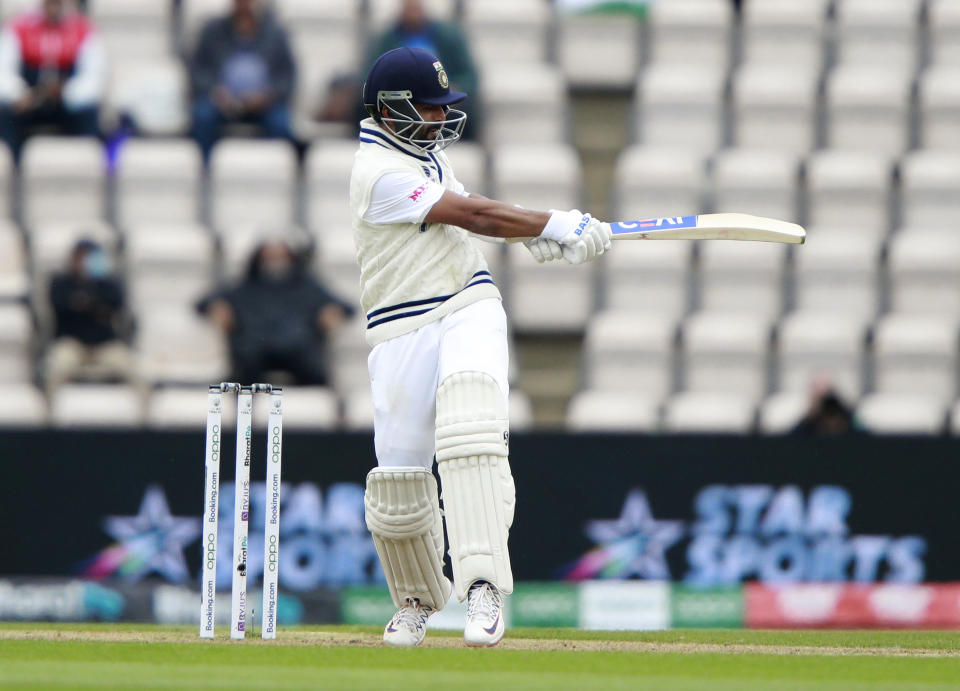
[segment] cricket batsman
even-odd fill
[[[576,210],[541,212],[524,209],[467,192],[456,177],[444,149],[460,138],[467,115],[450,107],[464,100],[467,94],[450,89],[444,65],[427,50],[403,47],[382,54],[372,66],[363,89],[364,106],[371,116],[363,121],[349,187],[352,224],[361,276],[361,303],[366,315],[377,466],[368,474],[365,497],[366,518],[397,612],[385,627],[384,642],[398,646],[416,646],[424,639],[429,615],[443,608],[453,590],[459,602],[467,601],[466,644],[473,646],[495,646],[504,634],[503,596],[512,592],[513,584],[507,541],[515,506],[514,485],[508,460],[508,357],[506,320],[499,291],[471,234],[497,242],[519,237],[538,262],[563,258],[573,265],[592,260],[610,248],[610,226]],[[453,584],[443,574],[444,529],[432,465],[435,457],[441,482]]]

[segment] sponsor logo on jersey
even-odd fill
[[[416,202],[421,197],[423,193],[427,188],[428,184],[423,184],[414,190],[409,197],[412,201]]]

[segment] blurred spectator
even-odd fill
[[[225,124],[241,122],[258,126],[265,137],[292,139],[290,103],[295,83],[295,64],[286,32],[263,6],[261,0],[233,0],[233,9],[229,15],[211,20],[202,30],[193,58],[191,68],[193,103],[193,134],[206,158]]]
[[[130,322],[122,284],[112,273],[109,257],[104,249],[92,240],[85,239],[78,242],[71,252],[68,269],[53,276],[49,294],[55,320],[54,340],[48,349],[45,372],[45,382],[50,392],[65,381],[79,379],[103,381],[132,380],[132,360],[130,348],[125,340],[130,334]]]
[[[812,382],[811,389],[810,404],[807,414],[793,429],[794,434],[813,436],[840,436],[853,430],[853,413],[851,409],[834,390],[830,381],[823,378],[817,378]]]
[[[22,144],[30,129],[40,125],[52,126],[64,134],[95,136],[99,133],[98,121],[99,103],[104,91],[106,76],[106,57],[102,43],[88,19],[78,12],[71,0],[43,0],[40,9],[14,17],[5,27],[0,38],[0,135],[18,158]]]
[[[329,382],[325,338],[353,313],[352,307],[331,294],[306,269],[303,262],[285,242],[269,240],[258,247],[251,258],[245,277],[240,283],[217,292],[200,301],[198,310],[207,316],[228,336],[233,370],[233,380],[245,383],[261,381],[267,371],[281,370],[290,374],[298,385],[325,385]]]
[[[360,121],[369,116],[362,103],[362,81],[356,74],[338,74],[332,78],[326,88],[322,101],[315,110],[312,116],[315,121],[323,123],[341,123],[345,125],[349,125],[355,134],[359,133]]]
[[[422,0],[405,0],[402,5],[400,15],[394,24],[372,42],[367,53],[366,66],[371,66],[378,56],[390,50],[405,46],[425,49],[439,57],[448,76],[451,89],[467,92],[471,98],[457,106],[468,114],[463,135],[465,139],[476,140],[480,133],[480,120],[478,78],[465,35],[458,25],[432,19],[428,16]]]

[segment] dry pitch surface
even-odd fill
[[[388,649],[380,644],[378,630],[360,627],[330,627],[281,631],[278,641],[265,642],[253,637],[239,643],[222,638],[201,642],[191,628],[113,625],[0,624],[0,689],[445,689],[551,689],[711,689],[960,689],[960,632],[754,631],[691,630],[645,633],[531,629],[513,630],[497,649],[469,650],[454,632],[431,632],[423,646],[412,650]]]

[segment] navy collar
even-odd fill
[[[424,155],[419,149],[415,149],[409,145],[402,143],[392,136],[382,127],[371,118],[366,118],[361,123],[360,136],[360,140],[370,143],[378,143],[382,142],[390,147],[424,162],[437,162],[432,156]]]

